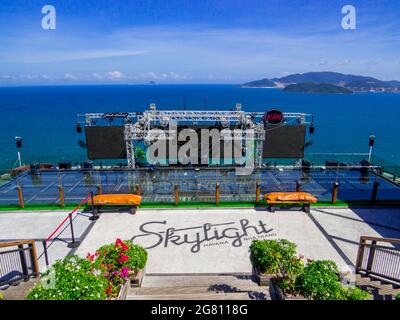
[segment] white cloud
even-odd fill
[[[111,71],[106,73],[107,78],[111,80],[119,80],[125,78],[124,72],[123,74],[121,71],[115,70],[116,71]]]
[[[1,75],[0,78],[3,79],[8,80],[13,79],[13,77],[9,75]]]
[[[64,79],[67,80],[77,80],[77,77],[69,73],[65,73],[67,74],[64,74]]]
[[[159,79],[159,77],[156,73],[151,71],[152,72],[142,73],[141,72],[141,76],[144,78],[155,80]],[[163,75],[166,76],[168,75],[164,73]]]
[[[36,79],[39,77],[36,75],[26,74],[22,74],[18,76],[20,77],[19,78],[27,80],[31,80]]]
[[[152,71],[145,73],[141,73],[140,75],[142,78],[154,80],[179,80],[188,79],[189,77],[182,75],[172,71],[170,72],[165,73],[165,72],[160,74],[160,75]]]
[[[96,73],[92,73],[91,78],[91,79],[95,80],[99,80],[103,79],[103,76],[99,75],[101,74]]]
[[[52,80],[52,78],[46,74],[42,74],[41,77],[42,79],[47,80]]]

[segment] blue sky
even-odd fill
[[[355,1],[260,0],[213,0],[160,1],[86,0],[46,0],[0,0],[0,85],[45,84],[147,83],[152,80],[158,83],[239,83],[260,78],[280,76],[291,73],[314,71],[333,71],[374,76],[383,80],[400,79],[400,0]],[[49,3],[56,8],[57,30],[42,30],[41,25],[41,7]],[[341,10],[347,3],[357,8],[357,30],[344,30],[341,26],[342,15]]]

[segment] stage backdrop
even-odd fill
[[[263,147],[263,158],[303,158],[304,154],[305,141],[306,131],[306,125],[290,125],[280,124],[278,125],[266,125],[265,130],[265,139]]]
[[[124,137],[124,126],[87,126],[85,128],[87,149],[88,157],[90,160],[101,159],[119,159],[126,158],[126,147]]]

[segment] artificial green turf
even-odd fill
[[[146,202],[140,205],[140,208],[146,209],[163,209],[186,208],[196,209],[197,208],[248,208],[265,206],[268,204],[263,200],[257,205],[250,201],[221,201],[218,207],[215,203],[207,202],[182,202],[177,206],[173,203]],[[59,210],[73,210],[78,204],[69,204],[62,208],[58,205],[50,204],[35,204],[33,205],[28,205],[24,208],[20,208],[19,206],[0,206],[0,211],[29,211],[50,210],[54,211]],[[371,203],[367,201],[338,201],[334,204],[327,202],[319,202],[310,206],[315,207],[322,207],[326,206],[333,207],[371,206]],[[379,201],[374,204],[374,206],[390,207],[388,206],[400,206],[400,201]],[[86,208],[89,206],[85,205],[81,208]]]

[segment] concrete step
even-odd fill
[[[165,295],[188,294],[201,294],[224,293],[237,293],[241,292],[264,293],[269,294],[269,287],[259,287],[255,288],[252,286],[242,286],[239,288],[233,288],[229,286],[207,287],[203,287],[198,286],[194,287],[150,287],[130,288],[129,295]]]
[[[393,300],[396,295],[400,292],[400,288],[394,288],[393,284],[388,284],[378,280],[369,278],[368,276],[357,275],[356,278],[357,286],[369,292],[373,295],[375,300]]]
[[[128,295],[126,300],[252,300],[251,296],[247,293],[208,293],[204,294],[198,293],[190,293],[188,294],[182,294],[148,295]]]
[[[142,287],[147,287],[149,288],[154,287],[158,288],[163,287],[169,287],[167,288],[176,287],[226,287],[237,288],[239,289],[243,286],[246,290],[255,289],[259,287],[255,279],[250,276],[238,276],[230,275],[226,276],[212,275],[182,275],[172,276],[174,275],[158,276],[146,275],[143,280]]]
[[[40,281],[39,277],[36,278],[32,278],[31,277],[29,281],[21,281],[15,285],[11,285],[2,290],[0,290],[0,292],[3,296],[4,300],[22,300],[26,299],[26,297],[31,289]]]

